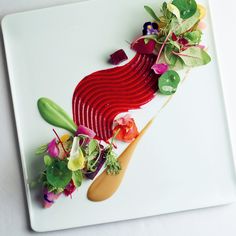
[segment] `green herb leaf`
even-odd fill
[[[74,123],[73,121],[67,114],[64,110],[51,100],[47,98],[40,98],[38,101],[38,108],[40,113],[44,120],[48,122],[50,124],[57,127],[63,128],[71,132],[71,133],[75,133],[77,129],[77,127]]]
[[[200,11],[196,11],[194,15],[189,18],[185,20],[180,23],[179,22],[177,19],[173,19],[171,23],[171,30],[173,30],[173,32],[177,35],[183,34],[184,33],[191,29],[199,20],[200,13],[198,12]]]
[[[177,48],[171,45],[167,45],[164,50],[164,54],[165,60],[168,65],[173,66],[176,64],[177,58],[178,56],[175,55],[171,52],[173,51],[177,50],[175,49]]]
[[[72,179],[75,186],[77,187],[81,186],[83,178],[83,174],[82,174],[81,170],[77,170],[77,171],[72,172]]]
[[[148,6],[144,6],[145,9],[149,14],[152,18],[158,22],[160,22],[160,20],[152,9],[152,8]]]
[[[98,150],[98,145],[99,145],[97,141],[98,140],[92,139],[91,139],[88,146],[88,155],[90,155],[94,152]]]
[[[67,167],[67,163],[64,161],[55,160],[51,165],[47,167],[46,174],[48,183],[52,185],[53,187],[58,188],[65,188],[70,181],[72,177],[72,173]]]
[[[169,11],[170,12],[174,15],[175,15],[177,19],[180,19],[180,12],[178,8],[174,5],[170,3],[168,3],[167,6],[167,8]]]
[[[179,57],[184,61],[185,65],[189,66],[190,67],[195,67],[204,65],[208,64],[211,60],[211,58],[206,51],[198,47],[189,47],[188,49],[178,54]]]
[[[177,72],[173,70],[169,70],[160,77],[158,81],[158,84],[160,92],[165,95],[171,95],[175,93],[177,89],[178,85],[180,81],[180,78]]]
[[[36,149],[35,153],[36,155],[40,155],[46,153],[48,148],[48,144],[43,144],[45,145],[42,145],[38,148]]]
[[[201,41],[202,32],[199,30],[195,30],[197,31],[189,32],[185,33],[184,36],[188,41],[190,45],[196,45],[200,43]]]
[[[121,170],[121,166],[119,162],[116,157],[116,154],[110,149],[109,148],[107,155],[105,156],[106,160],[105,165],[107,173],[107,174],[111,175],[115,175],[119,174],[120,170]]]
[[[173,0],[172,4],[176,6],[179,9],[180,13],[182,19],[187,19],[194,15],[197,10],[197,4],[195,0]]]
[[[183,61],[180,57],[177,57],[177,58],[176,62],[174,66],[170,66],[170,69],[176,71],[183,70],[185,67],[185,65]]]
[[[44,162],[45,166],[50,166],[52,164],[53,160],[49,155],[45,155],[44,158]]]

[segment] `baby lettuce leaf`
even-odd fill
[[[144,6],[145,9],[149,14],[155,21],[160,22],[160,20],[155,13],[152,8],[148,6]]]
[[[175,15],[177,19],[180,19],[180,12],[178,8],[174,5],[170,3],[168,3],[167,6],[167,8],[169,11],[170,12],[174,15]]]
[[[58,188],[62,188],[64,189],[70,181],[72,177],[72,173],[67,167],[67,163],[64,161],[55,160],[52,164],[47,167],[46,174],[48,183],[52,185],[53,187]]]
[[[164,54],[165,60],[166,61],[168,65],[173,66],[175,66],[178,56],[172,53],[172,51],[177,51],[175,50],[179,51],[178,50],[175,46],[171,45],[167,45],[164,50]]]
[[[177,89],[178,85],[180,81],[180,78],[177,72],[173,70],[169,70],[160,77],[158,81],[158,86],[161,93],[165,95],[171,95],[175,93]]]
[[[67,130],[72,133],[75,133],[77,129],[77,127],[73,121],[64,110],[51,100],[43,97],[39,99],[37,104],[38,106],[39,111],[44,120],[48,122],[50,124],[57,127],[63,128]]]
[[[173,0],[172,4],[176,6],[179,9],[180,13],[182,19],[187,19],[194,15],[197,10],[197,4],[195,0]]]
[[[171,23],[171,30],[177,35],[183,34],[184,33],[191,29],[199,20],[200,13],[198,12],[200,11],[196,11],[194,15],[187,19],[182,21],[181,23],[175,18],[174,17]]]
[[[75,186],[77,187],[81,186],[83,178],[83,174],[82,174],[81,170],[77,170],[77,171],[72,172],[72,179]]]
[[[198,47],[193,47],[195,46],[191,47],[190,47],[184,51],[178,54],[179,57],[184,61],[185,65],[191,67],[195,67],[204,65],[208,64],[211,60],[211,58],[206,51]]]

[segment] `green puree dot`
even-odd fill
[[[180,78],[177,72],[172,70],[169,70],[160,77],[158,81],[158,86],[161,93],[165,95],[171,95],[175,93],[177,89],[178,85],[180,81]]]

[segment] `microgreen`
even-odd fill
[[[36,149],[35,154],[37,155],[41,155],[47,152],[48,146],[48,144],[43,144],[45,145],[42,145]]]
[[[160,20],[155,13],[152,8],[148,6],[144,6],[145,9],[149,14],[155,21],[160,22]]]

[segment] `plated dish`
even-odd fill
[[[36,154],[43,158],[45,167],[37,182],[41,183],[43,204],[45,208],[51,207],[61,195],[71,196],[75,190],[81,186],[84,178],[93,180],[98,174],[102,167],[106,168],[101,175],[96,178],[88,190],[87,198],[92,201],[102,201],[107,199],[115,193],[122,180],[131,157],[142,136],[150,126],[155,117],[151,119],[143,129],[139,131],[136,125],[135,120],[129,113],[130,110],[140,109],[158,95],[172,96],[176,91],[181,80],[178,70],[188,70],[194,67],[206,65],[212,60],[207,52],[206,45],[201,45],[201,38],[205,27],[204,20],[206,13],[204,6],[197,4],[195,0],[175,0],[169,3],[164,2],[161,7],[159,15],[150,6],[143,6],[150,16],[150,21],[145,22],[141,30],[142,35],[137,37],[130,45],[131,49],[137,52],[134,58],[127,64],[95,72],[82,79],[75,88],[72,101],[73,119],[57,104],[50,98],[40,97],[37,104],[39,112],[44,120],[54,126],[53,131],[55,137],[49,142],[37,148]],[[121,49],[111,55],[111,63],[116,65],[127,58],[125,52]],[[119,157],[114,153],[117,147],[116,140],[131,143]],[[55,127],[62,128],[70,133],[59,136]]]
[[[35,150],[42,144],[48,144],[54,139],[59,140],[53,130],[54,129],[62,141],[74,134],[63,128],[59,128],[43,120],[37,105],[39,99],[43,97],[59,105],[78,128],[73,116],[73,95],[78,84],[86,77],[98,72],[113,68],[122,68],[133,60],[137,52],[131,48],[131,44],[139,37],[143,36],[143,26],[145,22],[153,22],[152,18],[142,6],[146,5],[151,6],[159,18],[163,2],[152,0],[90,0],[77,3],[9,15],[3,18],[2,27],[17,130],[24,181],[30,222],[32,229],[39,232],[71,228],[157,215],[225,204],[234,201],[236,196],[235,178],[220,77],[214,43],[210,8],[207,0],[198,0],[207,10],[207,15],[203,20],[207,26],[202,35],[202,42],[212,59],[207,65],[191,69],[187,68],[177,71],[181,80],[174,95],[165,95],[157,91],[152,99],[140,108],[119,114],[115,120],[129,115],[136,125],[139,134],[131,143],[114,139],[116,158],[121,167],[118,175],[107,175],[104,164],[93,180],[83,177],[82,184],[67,197],[62,192],[49,209],[44,209],[44,195],[42,182],[33,188],[34,180],[45,170],[44,155],[36,155]],[[112,182],[113,188],[110,193],[100,197],[107,200],[94,201],[91,191],[96,195],[104,193],[103,187]],[[129,59],[118,65],[113,65],[126,58],[121,49],[122,49]],[[96,139],[103,143],[105,147],[109,147],[109,143]],[[111,54],[111,61],[107,63]],[[112,129],[119,124],[115,123]],[[96,188],[97,183],[100,187]]]

